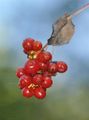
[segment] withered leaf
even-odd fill
[[[53,29],[51,37],[48,39],[48,45],[61,45],[69,43],[69,42],[71,39],[74,33],[75,29],[75,27],[71,19],[68,19],[69,14],[68,16],[67,14],[61,17],[61,18],[57,20],[53,26]]]

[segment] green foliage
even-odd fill
[[[89,113],[88,115],[89,109],[89,88],[85,86],[87,85],[82,85],[78,88],[74,87],[74,88],[66,86],[60,89],[59,88],[55,90],[50,89],[46,98],[47,99],[42,100],[38,100],[34,98],[30,99],[26,99],[22,97],[21,92],[18,88],[17,86],[18,80],[15,75],[15,71],[13,69],[7,68],[5,69],[1,69],[0,72],[0,120],[89,120]],[[52,90],[52,93],[51,91]]]

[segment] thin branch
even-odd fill
[[[87,3],[87,4],[78,9],[72,13],[68,16],[68,19],[70,19],[74,16],[78,15],[79,14],[85,10],[89,8],[89,3]]]
[[[44,50],[48,45],[48,43],[47,43],[43,46],[42,50]]]

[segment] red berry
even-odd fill
[[[28,88],[24,88],[22,91],[24,97],[25,97],[29,98],[33,96],[33,94]]]
[[[16,76],[19,78],[25,74],[24,69],[22,68],[18,68],[16,72]]]
[[[19,86],[21,89],[27,86],[29,86],[32,82],[31,83],[32,78],[29,76],[23,75],[19,80]]]
[[[34,41],[33,44],[33,50],[35,51],[39,51],[42,47],[42,43],[39,41]]]
[[[57,65],[54,63],[50,63],[48,67],[48,71],[52,73],[53,74],[55,74],[57,71]]]
[[[42,62],[39,63],[40,68],[42,71],[46,71],[47,69],[47,64]]]
[[[38,61],[34,60],[28,60],[25,65],[24,67],[25,71],[27,74],[31,74],[32,75],[37,73],[37,70],[38,72],[40,68],[39,63]]]
[[[33,45],[34,40],[32,38],[28,38],[24,40],[22,44],[22,45],[24,49],[25,54],[26,53],[30,51],[31,49],[32,51]]]
[[[41,53],[37,54],[37,60],[40,62],[44,62],[44,57],[43,52],[39,52]]]
[[[52,58],[52,56],[50,52],[45,52],[43,53],[44,55],[45,62],[47,62],[51,60]]]
[[[36,87],[34,94],[34,95],[36,98],[41,99],[45,98],[46,94],[46,91],[41,87],[37,88]]]
[[[66,72],[68,68],[67,64],[62,61],[58,61],[57,64],[57,68],[58,72],[62,73]]]
[[[41,62],[45,62],[43,63],[49,62],[52,58],[52,56],[50,52],[40,52],[37,56],[38,61]]]
[[[29,88],[28,86],[28,88],[31,92],[34,96],[35,90],[36,88],[31,87]]]
[[[43,88],[47,88],[51,87],[52,83],[53,85],[53,80],[52,82],[51,77],[45,76],[43,78],[44,82],[43,80],[42,85]]]
[[[43,81],[43,76],[40,74],[36,74],[33,78],[32,82],[36,85],[41,85],[41,84]]]
[[[52,75],[50,72],[46,71],[43,73],[43,76],[47,76],[51,77]]]

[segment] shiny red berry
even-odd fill
[[[28,88],[24,88],[22,91],[24,97],[29,98],[33,96],[33,94]]]
[[[58,61],[57,64],[57,69],[59,73],[63,73],[67,71],[68,67],[66,63],[62,61]]]
[[[25,87],[30,85],[32,82],[31,83],[32,79],[30,76],[22,75],[24,76],[20,77],[19,82],[19,86],[21,89]]]
[[[36,87],[34,94],[34,95],[36,98],[41,99],[45,98],[46,94],[46,91],[41,87],[37,88]]]
[[[43,73],[43,76],[46,76],[51,77],[52,75],[50,72],[46,71]]]
[[[53,74],[55,74],[57,71],[57,65],[54,63],[50,63],[48,67],[48,71],[52,73]]]
[[[49,62],[52,58],[52,56],[50,52],[47,52],[43,51],[45,52],[40,52],[37,57],[37,58],[39,62],[45,62],[43,63]]]
[[[43,52],[39,52],[41,53],[37,54],[37,60],[40,62],[44,62],[44,56]]]
[[[51,60],[52,58],[52,56],[50,52],[43,52],[44,58],[44,62],[47,62]]]
[[[24,49],[25,54],[26,53],[30,51],[31,49],[32,51],[33,45],[34,40],[32,38],[28,38],[24,40],[22,44],[22,45]]]
[[[41,85],[41,84],[43,81],[43,76],[40,74],[36,74],[33,78],[32,82],[36,85]]]
[[[45,76],[43,78],[44,81],[42,83],[42,87],[44,88],[48,88],[52,86],[53,82],[51,79],[51,77]]]
[[[40,68],[39,63],[38,61],[34,60],[28,60],[25,65],[24,67],[25,71],[27,74],[31,74],[32,75],[37,73],[37,70],[38,72]]]
[[[34,51],[38,51],[41,50],[42,46],[42,43],[39,41],[34,41],[33,44],[33,49]]]
[[[40,62],[39,64],[40,68],[42,71],[46,71],[48,66],[47,65],[46,63]]]
[[[18,68],[16,72],[16,76],[19,78],[25,74],[25,72],[23,68]]]
[[[29,90],[34,96],[35,90],[37,88],[33,87],[28,87]]]

